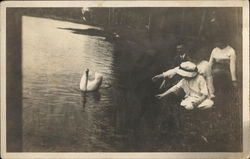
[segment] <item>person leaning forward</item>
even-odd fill
[[[176,72],[175,74],[175,67],[178,67],[182,62],[191,61],[191,59],[187,53],[187,50],[186,50],[184,45],[182,44],[180,44],[176,46],[176,54],[177,54],[172,61],[174,62],[171,64],[173,69],[168,70],[168,71],[163,74],[158,75],[152,78],[153,81],[155,81],[159,79],[164,78],[164,79],[160,87],[161,88],[165,88],[166,86],[166,78],[170,79],[173,78],[170,83],[170,85],[173,85],[180,81],[181,78],[179,76],[175,76]]]
[[[203,76],[198,73],[198,71],[197,67],[194,63],[187,61],[189,62],[184,62],[180,64],[179,68],[175,72],[180,75],[183,78],[178,83],[169,89],[165,92],[161,94],[156,95],[157,98],[160,99],[167,95],[171,93],[176,93],[179,89],[183,89],[185,93],[185,96],[180,105],[184,107],[188,110],[191,110],[195,108],[203,109],[207,109],[213,107],[214,103],[209,97],[208,93],[209,94],[206,82]]]
[[[212,99],[213,98],[215,97],[214,92],[213,79],[210,65],[207,61],[203,60],[196,65],[198,70],[198,73],[203,76],[206,81],[207,86],[209,94],[208,97]],[[161,74],[157,75],[152,78],[153,81],[157,81],[159,79],[164,78],[163,82],[160,87],[161,89],[166,82],[166,78],[170,79],[174,77],[177,73],[178,69],[179,71],[179,66],[172,69],[167,70],[169,71],[164,72]]]

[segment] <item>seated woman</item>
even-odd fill
[[[212,74],[214,78],[214,84],[216,88],[219,88],[219,91],[228,92],[230,91],[228,89],[232,88],[232,86],[236,87],[237,86],[236,67],[236,57],[235,50],[230,46],[227,43],[224,39],[219,39],[221,40],[215,43],[215,47],[212,51],[210,58],[209,63],[212,69]]]
[[[205,80],[203,76],[201,76],[198,72],[198,70],[195,64],[191,62],[183,62],[178,69],[176,68],[175,72],[183,78],[183,79],[176,84],[165,92],[161,94],[156,95],[156,97],[160,99],[169,94],[177,92],[179,89],[183,89],[185,93],[185,98],[182,100],[180,105],[186,108],[187,110],[191,110],[195,108],[203,109],[207,109],[212,107],[214,103],[208,96],[209,96],[207,85]]]
[[[209,98],[213,98],[215,97],[214,93],[213,78],[211,72],[211,68],[208,62],[206,61],[201,61],[201,62],[197,64],[198,73],[204,77],[206,81],[206,83],[208,90],[208,96]],[[152,80],[155,81],[162,78],[171,78],[176,75],[179,68],[179,67],[180,66],[176,67],[153,77]],[[161,88],[162,88],[166,81],[164,80],[160,87]]]

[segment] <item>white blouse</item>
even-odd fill
[[[236,77],[236,56],[235,51],[232,47],[228,45],[228,46],[222,49],[218,48],[219,47],[214,48],[211,54],[209,62],[212,67],[213,63],[213,62],[222,63],[222,64],[225,63],[229,63],[230,65],[230,71],[232,79],[232,81],[236,81],[237,80]]]

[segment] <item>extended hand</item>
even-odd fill
[[[153,80],[154,82],[162,78],[163,78],[162,74],[158,75],[157,75],[152,78],[152,82]]]

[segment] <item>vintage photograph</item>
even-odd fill
[[[2,89],[6,88],[6,152],[127,152],[239,152],[243,152],[243,87],[243,61],[248,52],[244,54],[243,43],[243,7],[236,7],[144,7],[92,7],[79,5],[78,7],[6,7],[6,87],[1,86]]]

